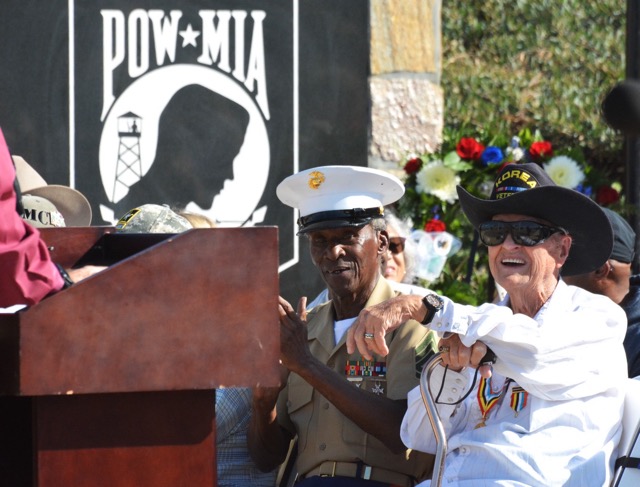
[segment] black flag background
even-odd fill
[[[93,205],[93,225],[110,225],[131,208],[144,203],[164,203],[201,212],[218,219],[224,226],[271,225],[279,226],[281,294],[295,305],[301,294],[313,298],[324,286],[310,261],[305,242],[295,236],[295,212],[278,201],[274,189],[285,176],[308,167],[329,164],[367,165],[369,40],[368,29],[368,2],[364,0],[118,0],[4,0],[0,8],[0,124],[13,154],[22,155],[51,184],[67,184],[83,192]],[[242,265],[242,256],[230,256],[230,265]]]

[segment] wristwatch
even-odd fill
[[[57,267],[58,271],[63,279],[64,283],[64,285],[62,289],[66,289],[70,287],[70,286],[74,284],[74,282],[64,268],[60,265],[56,263],[55,266]]]
[[[435,294],[428,294],[422,298],[422,303],[427,307],[427,312],[424,318],[421,322],[421,324],[426,325],[430,323],[433,319],[436,313],[444,307],[444,302],[441,297]]]

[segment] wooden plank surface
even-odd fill
[[[108,269],[46,299],[37,305],[15,316],[0,317],[1,343],[0,369],[5,367],[0,385],[3,392],[31,396],[44,395],[206,389],[227,386],[278,385],[279,330],[277,310],[278,282],[278,254],[277,229],[272,227],[196,229],[166,239],[112,265]],[[78,252],[87,253],[86,245],[81,245]]]

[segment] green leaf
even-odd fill
[[[442,159],[444,164],[445,165],[453,169],[455,169],[457,166],[462,160],[459,156],[456,151],[451,151],[447,153],[446,154]]]

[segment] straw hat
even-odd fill
[[[91,226],[92,211],[90,204],[86,197],[78,191],[67,186],[59,185],[48,185],[35,169],[28,164],[21,156],[12,156],[15,164],[17,178],[21,191],[23,195],[32,195],[48,200],[62,216],[67,227]]]

